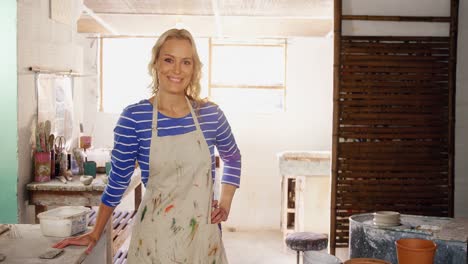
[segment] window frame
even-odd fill
[[[155,41],[160,37],[158,36],[132,36],[123,35],[119,36],[100,36],[98,37],[99,43],[98,42],[99,57],[98,61],[99,61],[98,69],[99,79],[98,108],[98,112],[107,113],[115,113],[113,112],[107,112],[104,108],[104,98],[105,94],[104,87],[103,82],[104,84],[103,73],[103,65],[104,43],[103,39],[139,39],[143,38],[150,39],[154,39]]]
[[[236,42],[228,43],[213,43],[213,38],[209,38],[209,58],[208,81],[208,95],[211,99],[212,93],[212,89],[239,88],[255,89],[278,90],[283,90],[283,106],[281,111],[286,111],[287,70],[287,38],[275,39],[273,41],[274,43],[260,43],[262,39],[265,42],[271,41],[271,39],[258,38],[253,41],[234,43]],[[259,47],[283,47],[284,65],[284,75],[283,79],[284,81],[282,86],[274,85],[230,85],[216,84],[212,82],[213,47],[217,46],[225,46],[244,47],[248,46]]]
[[[277,90],[283,90],[283,100],[282,112],[286,111],[287,81],[287,38],[274,39],[258,38],[248,41],[238,40],[228,40],[224,43],[214,43],[214,39],[210,37],[208,40],[208,54],[207,85],[207,94],[210,99],[212,95],[212,89],[239,88],[254,89]],[[225,85],[213,83],[212,79],[213,63],[213,47],[224,46],[244,47],[248,46],[259,47],[283,47],[284,65],[283,63],[284,70],[283,85]],[[98,111],[101,112],[105,112],[104,105],[104,98],[105,94],[103,84],[103,57],[104,49],[103,40],[106,38],[158,38],[153,36],[101,36],[98,38],[99,42],[98,46],[99,56],[99,63],[98,67],[99,75],[99,88]],[[267,43],[261,43],[262,41]]]

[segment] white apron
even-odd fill
[[[158,264],[174,263],[201,264],[228,264],[221,238],[221,232],[217,224],[211,224],[211,217],[213,189],[210,152],[196,116],[188,99],[187,101],[197,130],[188,133],[174,136],[158,137],[157,132],[157,121],[158,111],[156,96],[153,103],[153,121],[150,152],[149,177],[144,197],[133,222],[132,234],[128,257],[128,264],[141,264],[145,263]]]

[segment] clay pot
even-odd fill
[[[343,263],[345,264],[391,264],[390,262],[383,260],[371,258],[355,258],[348,260]]]
[[[373,214],[374,218],[373,219],[374,224],[378,225],[387,226],[396,226],[400,224],[400,215],[398,212],[390,211],[378,211]]]
[[[395,242],[397,250],[398,264],[411,264],[415,263],[422,264],[433,264],[434,257],[437,246],[433,241],[429,240],[412,238],[406,239],[400,239]]]

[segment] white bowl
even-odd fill
[[[93,177],[93,176],[88,175],[84,175],[80,177],[80,182],[84,184],[85,185],[90,185],[92,182],[94,178]]]

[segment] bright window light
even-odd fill
[[[211,96],[215,102],[221,106],[223,110],[231,112],[246,113],[272,113],[282,111],[284,108],[284,90],[253,89],[245,88],[219,88],[213,87]]]
[[[157,38],[104,38],[102,43],[103,47],[102,61],[103,65],[102,70],[103,85],[102,90],[102,107],[104,112],[117,113],[121,113],[126,106],[136,103],[144,99],[150,98],[152,94],[150,86],[152,79],[147,70],[147,66],[151,58],[151,51]],[[201,84],[202,88],[201,97],[208,97],[207,79],[204,74],[208,63],[209,46],[208,39],[195,39],[198,52],[203,65]]]
[[[103,80],[102,95],[102,105],[104,112],[119,113],[127,106],[138,102],[143,99],[151,97],[151,90],[149,86],[152,80],[147,70],[147,66],[151,58],[151,50],[156,40],[152,38],[104,38],[102,43],[103,47],[103,59],[102,76]]]
[[[235,112],[266,113],[284,111],[285,79],[285,56],[286,48],[284,43],[266,44],[260,41],[256,44],[234,43],[227,44],[218,42],[210,43],[210,39],[206,38],[195,39],[198,52],[203,65],[201,83],[202,89],[201,94],[202,98],[208,97],[224,109]],[[127,106],[148,98],[152,95],[150,85],[152,81],[147,69],[147,65],[151,58],[151,50],[157,38],[103,38],[102,70],[103,86],[101,90],[102,102],[101,108],[104,112],[119,113]],[[239,102],[242,102],[243,106],[239,108]],[[211,48],[211,65],[209,56]],[[211,75],[211,81],[207,77]]]
[[[245,43],[220,43],[212,45],[211,83],[210,90],[211,98],[224,109],[234,112],[265,113],[284,111],[285,79],[285,44]],[[242,107],[239,107],[239,102],[242,102]]]
[[[283,86],[285,74],[284,71],[284,47],[280,46],[213,46],[212,55],[212,86],[221,85],[266,86]]]

